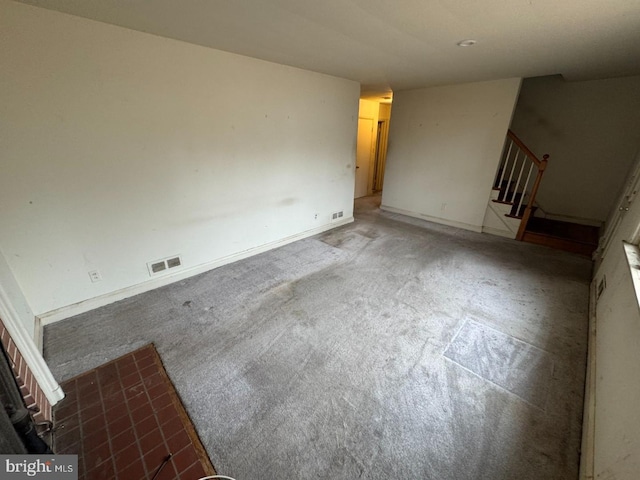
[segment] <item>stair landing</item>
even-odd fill
[[[578,224],[535,217],[532,217],[529,222],[522,241],[542,245],[562,250],[589,256],[597,249],[599,238],[599,227]]]

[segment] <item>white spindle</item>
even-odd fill
[[[521,196],[519,204],[516,211],[516,216],[520,216],[520,210],[522,206],[526,193],[529,181],[534,167],[534,163],[531,161],[530,169],[529,170],[526,181],[525,182],[523,188],[522,196]]]
[[[515,184],[514,193],[514,197],[517,192],[520,185],[520,181],[525,167],[526,162],[528,158],[526,154],[524,154],[521,165],[517,180]],[[523,195],[524,193],[524,188],[523,190]]]
[[[497,187],[500,188],[502,187],[502,182],[503,182],[510,156],[512,147],[514,142],[509,138],[508,137],[509,145],[506,156],[504,159],[504,162],[502,166],[502,171],[500,179],[498,184]]]
[[[509,201],[509,193],[510,187],[516,167],[518,163],[518,157],[520,153],[520,150],[518,146],[516,152],[514,159],[513,166],[514,167],[512,167],[508,182],[506,186],[505,194],[503,198],[504,201]],[[514,188],[514,192],[515,194],[515,190]]]

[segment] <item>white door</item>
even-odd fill
[[[369,177],[371,161],[371,157],[373,134],[373,119],[359,118],[358,123],[356,161],[355,188],[354,198],[365,196],[369,193]]]

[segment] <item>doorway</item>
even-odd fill
[[[371,155],[374,136],[373,125],[373,119],[369,118],[359,118],[358,121],[356,159],[355,188],[354,198],[359,198],[369,194],[369,173],[371,165]]]
[[[380,193],[383,189],[389,129],[391,105],[386,97],[377,99],[360,99],[357,138],[354,198],[358,198],[376,193]]]

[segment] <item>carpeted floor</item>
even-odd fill
[[[442,226],[377,210],[378,196],[357,201],[355,223],[47,327],[45,331],[45,357],[59,381],[153,341],[218,472],[242,480],[286,478],[478,480],[577,479],[586,352],[588,296],[591,262],[583,257],[541,247]]]

